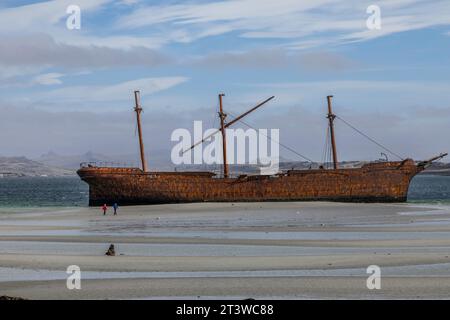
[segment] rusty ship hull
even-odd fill
[[[158,204],[204,202],[248,202],[271,201],[331,201],[354,202],[406,202],[410,181],[416,174],[423,170],[423,166],[417,165],[410,159],[398,162],[383,162],[369,163],[359,168],[338,169],[326,170],[322,169],[312,170],[292,170],[271,176],[258,175],[253,177],[244,175],[234,178],[217,178],[213,172],[145,172],[138,168],[83,167],[76,172],[89,186],[89,205],[93,206],[116,203],[127,205]]]

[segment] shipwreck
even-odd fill
[[[218,131],[222,135],[223,169],[221,174],[208,171],[163,172],[149,171],[145,157],[141,119],[142,110],[139,91],[135,91],[135,109],[139,141],[141,164],[140,168],[98,166],[94,164],[82,164],[77,172],[81,179],[89,185],[89,206],[117,203],[121,205],[135,205],[202,202],[248,202],[271,201],[332,201],[355,202],[406,202],[410,181],[414,176],[422,171],[434,161],[444,158],[448,153],[441,154],[425,161],[416,162],[409,158],[392,161],[378,161],[365,164],[357,168],[340,168],[336,144],[334,122],[337,117],[332,110],[332,96],[327,96],[328,110],[328,128],[327,137],[329,137],[331,167],[322,166],[314,169],[298,170],[292,169],[269,175],[247,175],[231,176],[227,162],[225,129],[229,127],[274,98],[270,97],[227,123],[222,101],[223,95],[219,95],[219,113],[220,127]],[[203,140],[194,144],[191,148],[203,142]],[[372,139],[379,147],[384,147]]]

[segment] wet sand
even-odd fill
[[[103,216],[99,208],[0,210],[0,294],[35,299],[135,299],[184,298],[203,299],[214,298],[361,299],[434,299],[450,299],[450,208],[445,206],[429,206],[405,204],[351,204],[316,202],[296,203],[209,203],[130,207],[121,207],[118,216]],[[81,270],[81,290],[68,290],[66,286],[66,270],[69,265],[78,265]],[[381,269],[381,290],[369,290],[366,285],[368,265],[378,265]],[[117,256],[110,257],[103,255],[112,242],[115,246]]]

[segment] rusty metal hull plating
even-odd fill
[[[410,180],[423,169],[415,165],[414,161],[409,159],[402,162],[384,162],[367,164],[360,168],[329,170],[293,170],[273,176],[243,176],[236,178],[216,178],[212,172],[145,172],[136,168],[118,168],[90,167],[82,168],[77,172],[81,179],[89,184],[89,205],[93,206],[116,202],[122,205],[156,204],[202,202],[246,202],[269,201],[319,201],[372,202],[406,202]]]

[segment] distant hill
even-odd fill
[[[35,176],[49,176],[49,177],[74,175],[76,173],[72,170],[68,170],[49,166],[36,161],[31,160],[25,157],[0,157],[0,178],[5,177]]]
[[[422,174],[443,175],[450,176],[450,163],[449,163],[438,162],[434,163],[424,171],[423,172]]]

